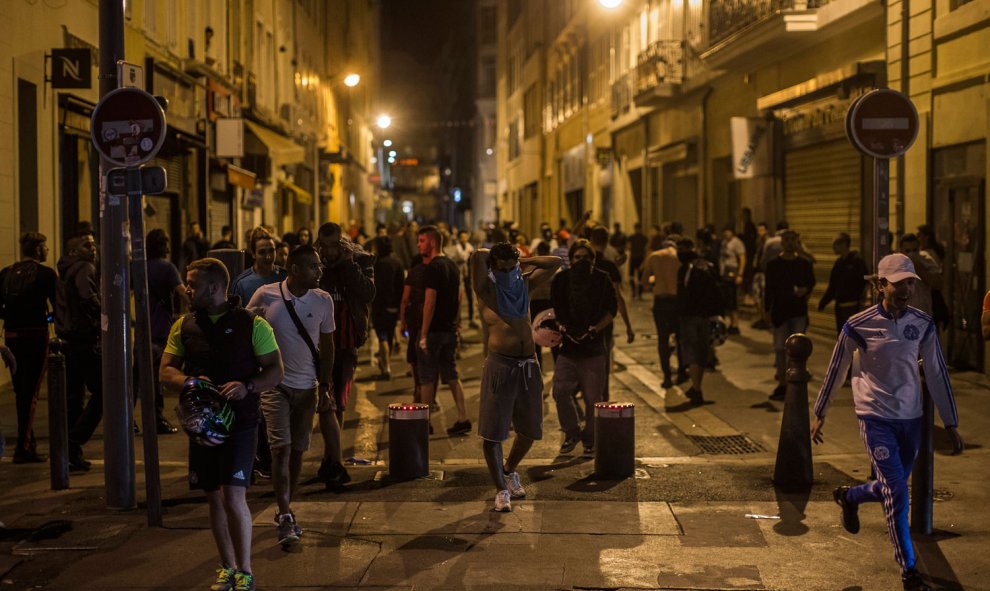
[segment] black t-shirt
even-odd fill
[[[649,238],[644,233],[639,232],[632,234],[629,238],[629,244],[630,258],[633,260],[643,260],[646,256],[646,250]]]
[[[388,309],[398,309],[401,302],[404,280],[404,272],[401,262],[393,255],[378,258],[374,264],[375,282],[375,298],[372,303],[372,311],[376,314],[386,313]]]
[[[51,268],[32,260],[18,262],[0,271],[0,307],[4,321],[4,330],[33,329],[47,328],[49,311],[54,310],[57,275],[55,271]]]
[[[425,291],[424,282],[426,270],[426,266],[420,262],[411,267],[405,279],[405,285],[410,286],[410,295],[404,317],[405,321],[410,333],[418,332],[422,324],[423,312],[423,308],[425,300]]]
[[[601,252],[596,257],[594,267],[599,270],[606,272],[613,283],[622,283],[622,278],[621,273],[615,263],[605,258]]]
[[[430,326],[430,332],[455,332],[459,316],[459,303],[460,273],[456,264],[446,256],[440,256],[433,259],[426,267],[424,279],[424,289],[434,289],[437,293],[435,308]]]
[[[779,326],[790,318],[807,316],[807,303],[811,290],[815,284],[815,280],[812,262],[800,256],[790,259],[779,256],[767,263],[766,272],[766,288],[765,307],[770,313],[771,321],[774,326]],[[795,287],[803,287],[809,289],[804,296],[797,296],[794,292]]]
[[[147,275],[149,294],[149,309],[151,325],[151,342],[164,345],[167,340],[172,325],[173,307],[173,297],[177,286],[182,285],[177,268],[169,261],[165,259],[147,259]]]
[[[580,301],[575,305],[571,299],[573,271],[569,269],[561,272],[554,276],[551,283],[551,299],[557,320],[566,327],[568,333],[579,336],[583,335],[589,326],[596,324],[607,314],[615,315],[617,310],[615,290],[606,273],[599,270],[593,270],[591,277],[586,280],[580,294]],[[562,351],[570,357],[585,358],[606,353],[605,342],[606,327],[596,338],[577,342],[566,336],[562,342]]]

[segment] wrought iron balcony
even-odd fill
[[[636,102],[647,102],[655,98],[663,98],[672,96],[674,89],[683,82],[685,72],[684,61],[684,45],[682,40],[661,40],[653,43],[644,51],[639,54],[637,61],[635,89],[635,96]]]
[[[611,88],[611,107],[612,119],[617,118],[629,111],[633,104],[633,77],[632,73],[626,73],[614,81]]]
[[[710,32],[709,45],[713,46],[737,32],[754,23],[761,21],[781,12],[791,10],[803,10],[817,8],[826,4],[831,0],[710,0],[709,7],[709,24]]]

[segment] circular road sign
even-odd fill
[[[137,166],[153,158],[159,151],[164,141],[166,133],[166,123],[164,111],[156,99],[146,91],[136,88],[126,87],[114,90],[104,96],[94,109],[91,120],[91,132],[93,143],[102,156],[117,166],[126,167]]]
[[[910,99],[901,93],[890,89],[876,89],[862,96],[853,103],[847,115],[846,128],[850,140],[857,149],[864,154],[876,158],[887,159],[903,155],[910,147],[917,137],[919,122],[917,111]]]

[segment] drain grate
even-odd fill
[[[701,449],[702,453],[718,455],[723,454],[731,454],[735,455],[742,454],[759,453],[765,451],[762,446],[743,435],[721,436],[688,435],[689,439],[693,442]]]

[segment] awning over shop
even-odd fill
[[[305,158],[305,152],[303,148],[289,139],[265,127],[245,119],[246,128],[263,143],[268,150],[270,159],[275,166],[295,164],[303,162]]]
[[[313,200],[312,194],[292,182],[284,182],[280,184],[280,188],[285,191],[293,195],[297,203],[304,204],[312,204]]]
[[[257,175],[255,173],[228,163],[226,169],[228,183],[250,190],[255,188]]]

